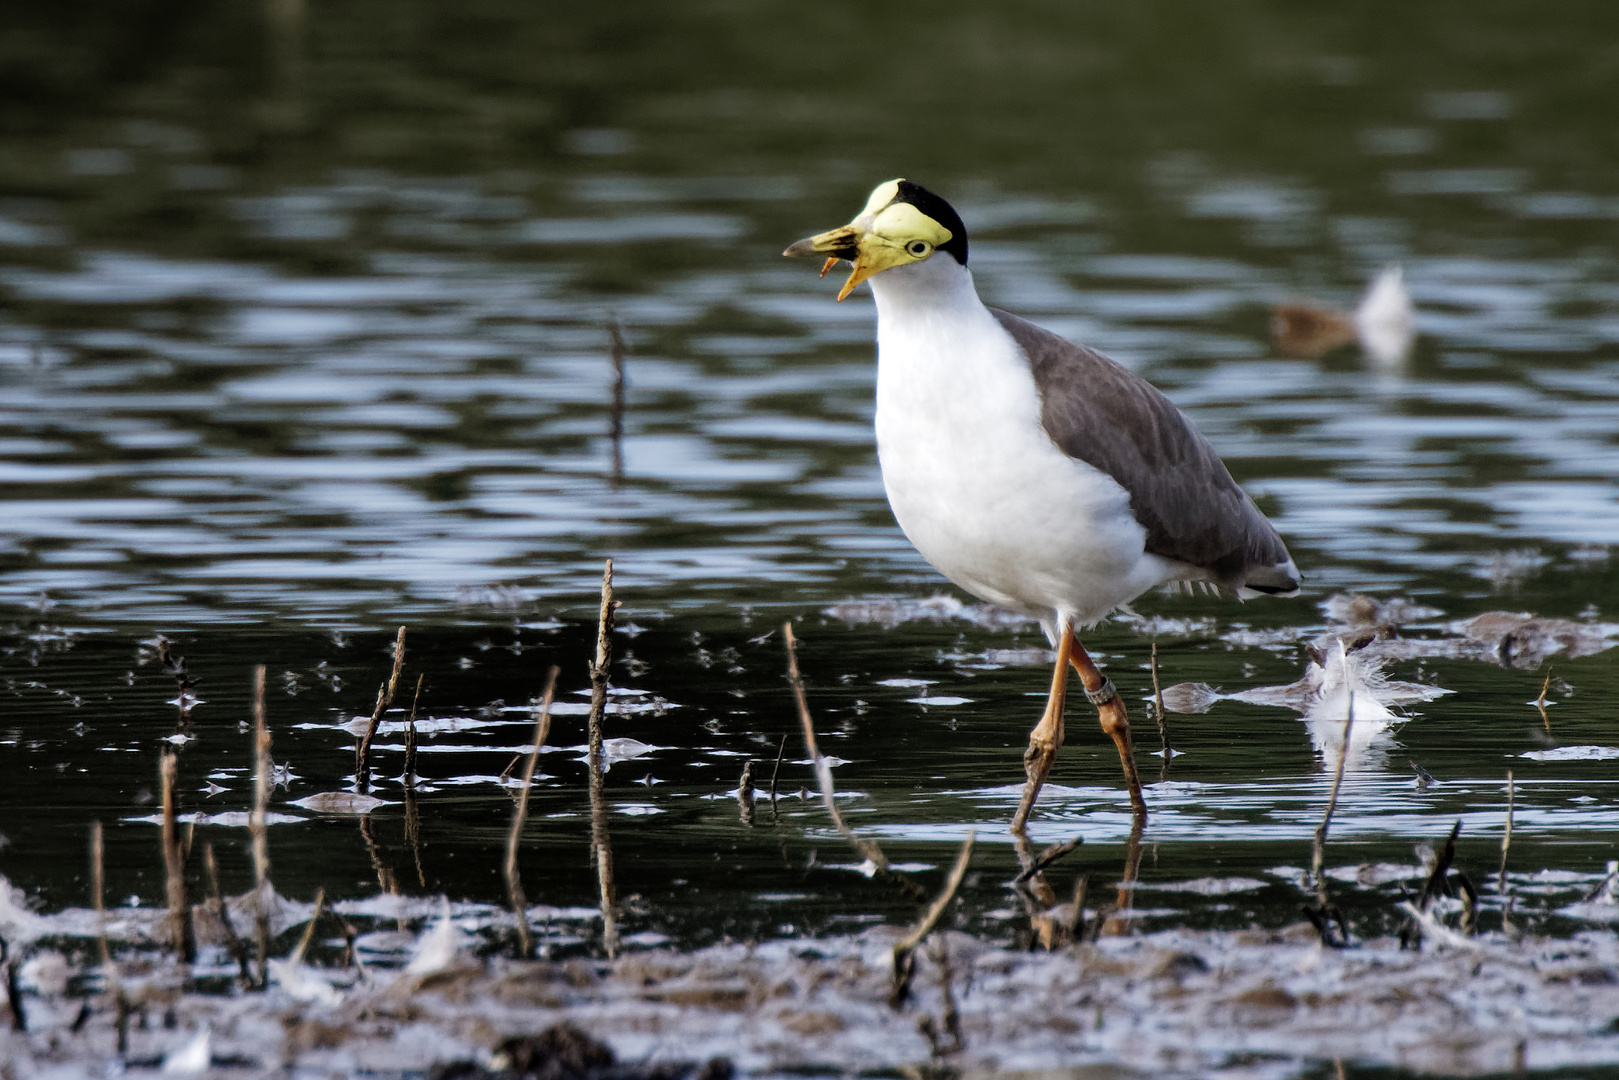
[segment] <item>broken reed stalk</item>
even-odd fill
[[[796,643],[791,623],[786,622],[783,629],[788,656],[788,673],[804,737],[807,752],[814,768],[824,805],[837,830],[855,849],[860,855],[881,870],[889,870],[888,861],[876,843],[862,839],[846,824],[836,804],[831,770],[819,750],[796,655]]]
[[[1019,885],[1027,882],[1082,845],[1083,837],[1076,837],[1067,841],[1052,845],[1027,861],[1013,881],[1013,885]]]
[[[549,671],[545,688],[536,718],[535,744],[527,759],[507,841],[504,869],[509,897],[517,924],[522,958],[526,959],[530,955],[532,945],[526,917],[526,900],[522,888],[517,860],[520,840],[526,819],[530,790],[539,755],[548,738],[550,723],[550,713],[560,669],[554,664]]]
[[[186,895],[184,858],[177,830],[175,791],[179,762],[173,753],[164,752],[160,759],[160,781],[162,796],[162,827],[161,838],[165,867],[166,894],[169,911],[169,928],[173,947],[184,963],[191,964],[195,959],[195,945],[192,931],[190,906]]]
[[[1505,827],[1501,844],[1501,858],[1497,881],[1498,893],[1505,898],[1507,882],[1506,868],[1513,824],[1514,780],[1512,770],[1507,770],[1507,788],[1508,800]]]
[[[609,320],[608,327],[610,342],[610,356],[613,372],[610,411],[610,439],[612,458],[612,477],[615,482],[623,478],[623,455],[622,448],[626,391],[625,360],[627,351],[621,330],[616,320]]]
[[[592,857],[597,869],[600,905],[603,921],[604,946],[609,958],[615,957],[617,949],[616,900],[610,837],[606,817],[602,747],[602,730],[612,655],[611,642],[614,609],[618,606],[613,596],[612,559],[606,559],[603,572],[595,659],[589,668],[592,689],[588,733],[589,794],[592,826]]]
[[[1350,738],[1354,719],[1353,700],[1353,690],[1348,696],[1348,704],[1339,759],[1322,821],[1315,830],[1312,863],[1312,876],[1316,883],[1320,902],[1326,906],[1325,886],[1321,878],[1324,860],[1324,846],[1338,797],[1350,748]]]
[[[1151,652],[1151,673],[1154,696],[1154,715],[1160,736],[1165,767],[1173,755],[1173,751],[1167,730],[1165,715],[1165,708],[1159,679],[1158,658],[1158,645],[1154,641]]]
[[[245,988],[253,985],[246,946],[236,934],[220,889],[217,865],[212,845],[204,844],[204,866],[209,898],[215,915],[222,927],[225,937],[228,951],[239,963],[241,985]]]
[[[753,775],[756,762],[750,758],[745,764],[740,778],[737,794],[740,816],[743,823],[750,826],[754,824],[755,812],[755,789]]]
[[[404,783],[407,788],[413,787],[416,779],[415,771],[417,751],[417,738],[416,719],[425,673],[419,675],[407,723],[405,750]]]
[[[614,609],[618,606],[613,599],[612,560],[606,559],[603,572],[595,659],[588,669],[591,682],[591,703],[588,721],[588,762],[593,791],[602,781],[602,728],[605,711],[612,653],[611,642]]]
[[[906,997],[914,961],[914,950],[933,930],[954,898],[966,872],[974,844],[976,830],[969,830],[943,888],[917,923],[893,948],[894,985],[890,998],[891,1006],[897,1007]]]
[[[265,713],[265,665],[256,665],[253,688],[253,735],[255,803],[250,819],[250,828],[255,879],[255,922],[258,959],[258,986],[267,987],[267,963],[270,946],[268,900],[270,866],[267,839],[267,810],[273,785],[273,761],[271,755],[271,739]]]
[[[106,935],[104,897],[104,839],[102,822],[96,820],[91,823],[90,836],[91,882],[91,898],[97,918],[97,931],[99,952],[102,965],[110,971],[111,965],[110,949]]]
[[[777,799],[777,786],[780,768],[783,760],[787,735],[784,734],[780,740],[770,783],[770,801],[774,809]]]
[[[393,703],[405,655],[406,626],[401,625],[398,629],[393,651],[393,662],[390,677],[379,688],[377,700],[363,736],[356,750],[356,789],[363,794],[368,791],[370,779],[370,749],[383,714]]]
[[[293,965],[301,964],[313,937],[317,925],[325,910],[325,898],[324,887],[318,889],[313,912],[307,924],[298,944],[289,956],[288,962]]]
[[[128,1004],[122,989],[119,967],[113,962],[107,937],[104,897],[105,882],[104,865],[104,837],[102,823],[97,820],[92,822],[90,840],[92,902],[96,913],[98,947],[108,994],[115,1004],[120,1056],[127,1051],[127,1022]]]

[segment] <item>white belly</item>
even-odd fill
[[[1130,512],[1128,494],[1113,478],[1063,453],[1041,428],[1038,393],[1026,359],[986,308],[913,314],[898,304],[880,308],[876,433],[884,484],[898,523],[922,555],[949,579],[980,598],[1039,617],[1049,626],[1061,619],[1087,625],[1161,581],[1177,576],[1175,564],[1144,553],[1145,532]]]

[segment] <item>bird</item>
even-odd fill
[[[1168,582],[1207,582],[1245,598],[1297,595],[1301,578],[1281,536],[1232,477],[1211,444],[1161,392],[1125,366],[1010,313],[983,304],[973,283],[966,225],[946,199],[906,178],[879,183],[852,222],[793,243],[784,256],[823,257],[822,278],[841,260],[852,264],[838,301],[868,281],[877,312],[876,446],[885,490],[898,526],[923,557],[948,579],[980,599],[1037,619],[1057,653],[1047,701],[1024,756],[1026,781],[1010,830],[1021,835],[1065,735],[1063,712],[1071,666],[1120,756],[1137,827],[1147,819],[1124,702],[1075,635],[1148,590]]]

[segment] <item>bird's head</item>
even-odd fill
[[[881,271],[919,263],[944,251],[964,267],[967,261],[967,238],[964,224],[949,203],[921,186],[903,179],[894,179],[876,186],[862,211],[849,224],[794,243],[782,253],[790,257],[826,255],[821,273],[823,277],[839,258],[851,262],[853,270],[836,298],[841,302],[858,284]]]

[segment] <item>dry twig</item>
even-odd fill
[[[356,787],[359,792],[364,793],[368,790],[370,779],[370,749],[383,714],[393,703],[405,655],[406,627],[402,625],[398,628],[393,650],[393,661],[390,676],[379,688],[377,700],[363,736],[356,749]]]
[[[536,716],[535,743],[527,757],[507,842],[504,869],[510,903],[516,920],[522,957],[526,959],[531,952],[532,944],[526,917],[526,898],[523,891],[518,866],[519,843],[526,819],[530,790],[539,755],[548,738],[550,723],[550,713],[560,668],[553,665],[549,671],[540,706]]]

